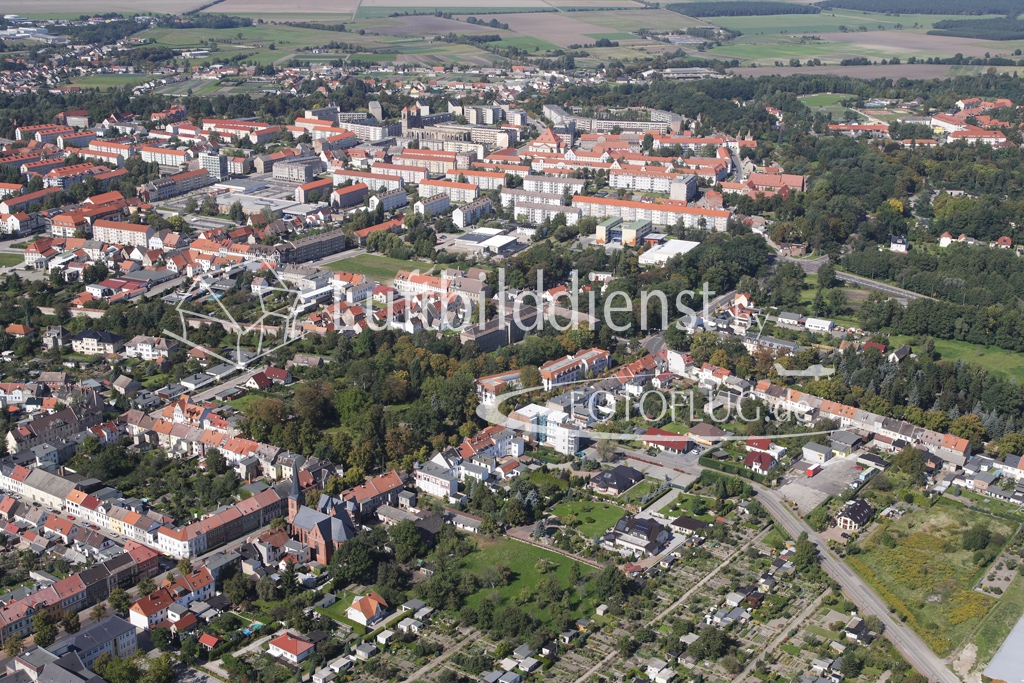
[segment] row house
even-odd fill
[[[567,384],[582,378],[598,374],[606,369],[610,363],[610,354],[606,351],[596,347],[544,363],[539,369],[545,391],[549,391],[556,386]]]

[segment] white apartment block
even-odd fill
[[[151,163],[155,162],[163,166],[178,166],[186,163],[190,158],[190,154],[185,150],[179,150],[167,148],[144,146],[140,150],[140,157],[144,162]]]
[[[401,176],[367,172],[346,170],[336,170],[333,175],[334,185],[340,185],[349,180],[353,181],[353,183],[365,183],[372,192],[386,191],[388,192],[404,188],[404,181]]]
[[[479,189],[477,185],[470,183],[463,183],[440,180],[425,180],[419,184],[421,194],[443,193],[449,196],[451,201],[458,202],[467,203],[475,201],[478,197],[479,193]]]
[[[564,195],[567,189],[573,195],[581,193],[586,182],[581,179],[565,178],[550,176],[528,176],[524,179],[523,186],[524,191],[538,193],[544,193]]]
[[[150,226],[143,224],[136,224],[125,222],[118,222],[99,219],[93,223],[93,240],[114,244],[137,246],[147,250],[150,238],[155,234]]]
[[[372,172],[387,175],[393,175],[401,177],[405,183],[414,184],[418,184],[427,178],[427,172],[423,167],[401,165],[379,162],[372,165]]]
[[[553,219],[560,214],[565,216],[567,225],[571,226],[576,224],[582,216],[581,210],[577,207],[558,206],[546,203],[542,204],[538,203],[516,201],[514,211],[515,217],[524,216],[527,222],[535,224],[542,224],[547,218]]]

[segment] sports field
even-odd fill
[[[326,264],[324,268],[334,271],[345,271],[363,274],[378,281],[392,281],[399,270],[411,270],[420,269],[422,273],[430,271],[430,265],[419,262],[394,259],[374,254],[364,254],[359,256],[340,260]]]
[[[140,74],[121,75],[113,74],[99,74],[97,75],[92,75],[82,78],[72,80],[73,84],[85,88],[97,88],[101,90],[107,90],[127,86],[132,86],[149,81],[156,77],[150,75]]]

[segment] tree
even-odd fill
[[[105,604],[101,602],[95,605],[90,612],[90,616],[93,622],[97,622],[101,621],[106,617],[107,613],[107,608]]]
[[[20,635],[12,635],[6,642],[4,646],[4,651],[7,656],[12,658],[16,656],[21,652],[23,645],[23,641]]]
[[[278,593],[277,588],[273,580],[270,576],[265,576],[257,582],[256,589],[257,595],[259,599],[267,602],[271,602],[278,599]]]
[[[233,605],[237,606],[241,605],[249,599],[251,594],[251,584],[247,577],[239,571],[224,582],[224,593]]]
[[[148,660],[148,668],[146,674],[143,679],[143,683],[172,683],[175,679],[173,667],[173,663],[169,654],[165,653],[157,659],[152,659]]]
[[[521,526],[527,522],[527,517],[526,510],[521,501],[515,497],[509,499],[505,506],[502,517],[505,524],[511,527]]]
[[[49,646],[55,641],[59,631],[57,620],[51,612],[43,610],[36,613],[32,619],[33,632],[35,644],[44,648]]]
[[[138,683],[143,677],[143,670],[133,659],[114,657],[105,652],[95,660],[93,668],[95,672],[101,676],[109,683]],[[162,657],[169,657],[165,653]]]
[[[987,527],[980,524],[976,524],[972,527],[963,533],[962,540],[962,547],[966,550],[973,551],[982,550],[988,547],[991,537],[991,533]]]
[[[65,613],[61,621],[61,624],[67,634],[72,634],[76,633],[81,629],[79,615],[77,611],[71,610]]]
[[[207,195],[203,200],[201,204],[201,213],[208,216],[216,216],[219,212],[216,200],[211,195]]]
[[[818,269],[818,287],[825,289],[829,289],[834,287],[839,283],[836,278],[836,269],[830,262],[826,262]]]
[[[810,541],[806,532],[801,532],[795,545],[795,552],[793,558],[793,562],[798,570],[805,571],[817,563],[817,551],[816,546]]]
[[[400,563],[406,563],[421,555],[425,549],[419,529],[412,520],[404,520],[389,528],[388,533],[395,550],[395,559]]]
[[[228,470],[226,458],[218,448],[212,448],[205,455],[205,463],[207,471],[215,475],[219,475],[223,474]]]
[[[156,627],[151,632],[151,638],[154,645],[160,650],[165,651],[170,648],[173,637],[169,628],[163,627]]]
[[[189,196],[186,200],[184,207],[184,209],[187,213],[192,214],[196,213],[198,208],[198,202],[195,196]]]
[[[246,215],[240,201],[236,201],[230,206],[229,215],[234,222],[239,224],[245,222],[246,219]]]
[[[298,592],[299,588],[296,568],[294,562],[286,562],[285,568],[281,575],[281,589],[285,597],[290,597]]]
[[[181,644],[179,656],[182,662],[189,666],[193,665],[198,659],[201,652],[198,642],[195,638],[189,637],[183,640]]]
[[[115,588],[108,597],[108,601],[112,609],[120,616],[126,615],[129,610],[131,605],[131,601],[125,590],[121,588]]]
[[[180,573],[185,576],[189,575],[193,572],[191,561],[187,558],[181,558],[177,564],[177,568]]]
[[[699,637],[688,649],[689,654],[699,661],[707,660],[714,661],[723,656],[726,652],[728,648],[728,639],[725,632],[712,625],[702,631]]]
[[[145,576],[138,584],[138,594],[141,596],[147,596],[154,592],[158,588],[151,577]]]

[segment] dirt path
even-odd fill
[[[680,607],[699,589],[715,576],[734,558],[752,544],[762,539],[773,528],[770,526],[755,537],[729,555],[710,572],[683,595],[664,610],[644,624],[648,627],[663,620],[666,616]],[[606,669],[611,661],[620,655],[616,650],[612,650],[601,661],[578,678],[575,683],[584,683],[592,675]]]

